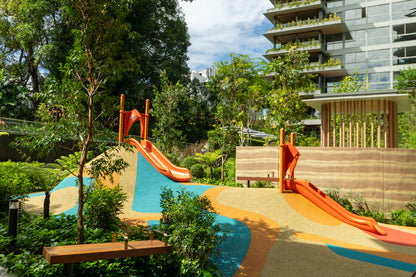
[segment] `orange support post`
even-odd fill
[[[119,128],[119,132],[118,145],[119,143],[119,146],[123,139],[123,135],[124,117],[124,103],[125,97],[123,93],[120,98],[120,117]]]
[[[149,111],[150,101],[148,98],[146,101],[145,115],[145,119],[144,134],[144,140],[147,140],[148,136],[148,127],[149,115]]]
[[[284,130],[282,127],[280,130],[280,145],[279,143],[280,151],[279,173],[279,187],[280,193],[283,193],[285,189],[284,188],[284,174],[286,174],[282,171],[284,171],[284,154],[285,150],[284,139]]]

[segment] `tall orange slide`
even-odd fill
[[[191,175],[189,169],[176,166],[164,155],[161,152],[155,145],[148,140],[143,140],[139,141],[131,137],[127,142],[135,146],[140,153],[161,173],[174,181],[179,182],[187,182],[191,180]]]
[[[135,109],[131,111],[124,111],[124,95],[121,95],[120,106],[119,142],[120,143],[124,141],[135,146],[138,151],[162,174],[176,182],[186,182],[190,181],[192,177],[190,173],[189,169],[176,166],[154,145],[148,140],[148,130],[149,108],[149,100],[146,100],[146,106],[145,113],[140,113]],[[140,136],[142,140],[140,142],[133,138],[127,138],[132,125],[136,122],[140,122]]]
[[[288,190],[296,192],[302,195],[317,206],[334,217],[343,222],[361,229],[381,235],[386,235],[386,233],[377,223],[373,218],[360,216],[352,213],[347,210],[308,181],[301,179],[294,179],[294,171],[300,154],[294,145],[294,135],[291,136],[291,142],[284,143],[284,130],[281,128],[280,139],[280,163],[279,176],[280,190],[282,193]],[[289,178],[285,177],[287,171],[289,171]]]

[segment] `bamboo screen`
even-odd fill
[[[396,148],[398,144],[397,137],[397,105],[394,101],[388,100],[351,100],[326,103],[322,104],[321,116],[322,120],[321,131],[321,147],[334,147],[389,148]]]

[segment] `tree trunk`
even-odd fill
[[[45,192],[44,207],[43,214],[43,218],[49,218],[50,210],[50,192],[48,191]]]

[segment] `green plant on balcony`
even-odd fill
[[[277,24],[275,28],[270,29],[270,30],[281,29],[295,26],[300,27],[306,25],[318,24],[324,22],[324,23],[332,21],[336,21],[341,19],[341,17],[337,16],[335,12],[334,14],[328,14],[330,15],[322,20],[315,17],[313,19],[307,18],[309,19],[294,21],[293,19],[291,22],[285,23]]]
[[[303,48],[312,46],[316,46],[320,44],[320,43],[315,40],[314,38],[311,38],[306,41],[297,41],[295,42],[291,41],[285,44],[280,46],[280,48],[277,48],[275,47],[271,49],[267,50],[266,54],[270,52],[272,52],[284,50],[288,51],[289,50],[293,47],[297,48]]]

